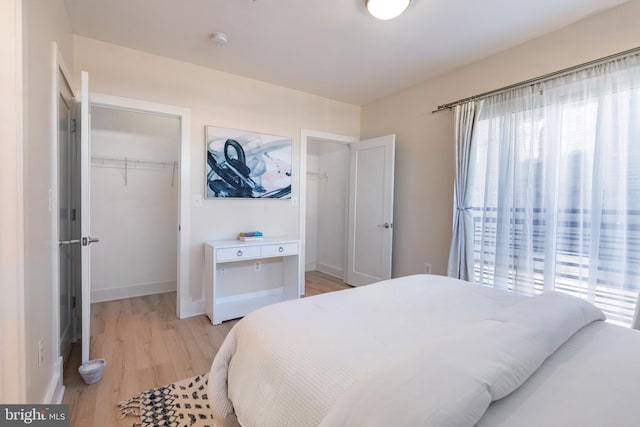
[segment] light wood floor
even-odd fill
[[[317,271],[305,272],[305,296],[311,296],[328,292],[336,291],[350,288],[350,286],[346,284],[341,280],[327,274]]]
[[[91,345],[91,358],[106,358],[107,364],[102,381],[92,385],[85,385],[76,370],[80,363],[81,357],[79,343],[74,346],[64,374],[64,383],[66,387],[63,403],[70,405],[71,427],[92,427],[131,426],[132,418],[119,419],[117,407],[118,402],[129,398],[142,391],[163,385],[208,371],[216,353],[230,329],[238,320],[228,321],[214,327],[205,315],[183,320],[178,319],[175,314],[175,292],[161,294],[92,304]],[[340,280],[319,272],[307,272],[306,277],[306,296],[349,288]]]

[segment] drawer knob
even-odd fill
[[[284,251],[282,250],[284,250],[282,246],[280,246],[278,250],[280,253]]]
[[[237,252],[237,256],[242,256],[243,254],[242,250],[238,250]]]

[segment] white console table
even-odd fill
[[[226,320],[242,317],[256,309],[274,303],[298,298],[300,294],[299,255],[299,240],[267,238],[262,240],[246,242],[238,240],[205,242],[205,278],[204,282],[205,312],[215,326]]]

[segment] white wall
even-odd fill
[[[23,0],[24,111],[24,245],[25,255],[24,260],[26,339],[25,344],[26,400],[33,403],[51,402],[58,380],[59,368],[57,357],[59,350],[54,343],[58,333],[54,305],[59,300],[55,288],[55,256],[58,243],[53,238],[57,222],[49,209],[49,193],[56,194],[56,177],[53,170],[57,161],[53,140],[57,124],[53,116],[54,63],[52,42],[56,41],[68,68],[73,66],[73,39],[63,0]],[[38,343],[41,339],[44,344],[44,359],[42,365],[38,367]]]
[[[293,140],[293,200],[205,200],[203,208],[191,208],[191,237],[190,294],[194,300],[202,299],[203,242],[208,240],[233,238],[242,230],[259,229],[269,236],[298,236],[298,206],[300,179],[298,172],[300,151],[299,137],[301,128],[358,136],[360,124],[360,108],[352,105],[162,57],[78,36],[74,38],[75,56],[75,76],[83,69],[90,73],[91,91],[190,108],[192,113],[191,170],[193,195],[204,195],[204,126],[210,125],[255,131],[275,135],[291,136]]]
[[[22,38],[21,34],[22,22],[22,0],[8,0],[0,2],[0,56],[3,60],[3,65],[0,69],[0,165],[0,344],[2,354],[0,358],[0,403],[21,403],[25,401],[24,318],[24,275],[23,266],[24,258],[23,202],[22,197],[23,183],[22,170],[23,166],[22,109]]]
[[[105,160],[92,162],[91,193],[91,217],[92,235],[101,238],[100,243],[92,247],[91,279],[92,293],[92,302],[96,302],[175,290],[177,270],[177,232],[178,194],[180,171],[168,166],[141,164],[137,167],[134,160],[143,160],[168,163],[178,160],[180,139],[180,119],[93,106],[91,141],[93,158],[126,158],[130,160],[126,172],[118,163]]]
[[[361,134],[363,139],[392,133],[396,134],[396,160],[393,265],[393,277],[424,272],[424,262],[432,262],[434,274],[445,274],[451,235],[454,169],[453,119],[452,112],[430,113],[438,105],[522,81],[575,65],[640,46],[640,0],[634,0],[621,6],[588,18],[562,29],[481,61],[477,62],[374,102],[362,107]]]

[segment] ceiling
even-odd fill
[[[565,26],[629,0],[549,0],[527,1],[501,0],[414,0],[405,13],[392,21],[379,21],[367,14],[363,0],[65,0],[74,33],[115,44],[196,64],[358,105],[364,105],[376,99],[416,84],[460,66],[488,56]],[[216,47],[209,38],[214,31],[228,34],[229,42],[225,47]]]

